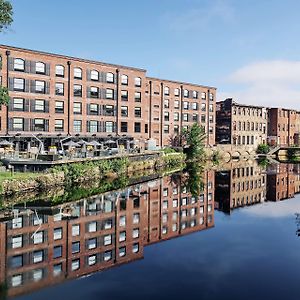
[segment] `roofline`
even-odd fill
[[[156,80],[165,82],[169,82],[178,84],[183,85],[190,85],[204,88],[213,89],[217,90],[217,88],[215,87],[203,85],[191,83],[178,81],[173,80],[163,79],[152,77],[150,77],[146,76],[146,79],[151,80]]]
[[[65,59],[73,60],[81,62],[96,64],[101,65],[109,66],[119,68],[123,68],[140,71],[142,72],[146,72],[146,69],[131,67],[122,65],[107,63],[99,61],[87,59],[80,58],[71,56],[65,55],[49,52],[42,51],[29,49],[25,48],[17,47],[1,44],[0,43],[0,48],[5,48],[8,50],[22,51],[24,52],[40,54],[49,56],[53,57],[57,57]]]

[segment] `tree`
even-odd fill
[[[13,10],[12,6],[10,2],[6,0],[0,0],[0,32],[2,32],[10,26],[13,21],[13,17],[12,19],[13,14]]]
[[[6,87],[0,86],[0,105],[8,105],[9,101],[9,96],[8,89]]]
[[[205,145],[206,135],[205,131],[203,127],[196,123],[194,123],[190,128],[186,129],[183,130],[182,137],[182,143],[185,144],[185,148],[184,152],[187,154],[187,158],[193,160],[200,160],[204,158],[205,156],[205,150],[204,152]]]

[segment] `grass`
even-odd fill
[[[0,172],[0,182],[1,182],[8,179],[12,180],[13,179],[28,179],[35,178],[41,175],[39,174],[41,173],[24,172],[26,173],[20,172],[14,172],[12,175],[11,172]]]

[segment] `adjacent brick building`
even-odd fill
[[[158,147],[169,145],[171,138],[181,132],[182,128],[197,122],[205,127],[207,134],[207,144],[214,144],[215,126],[215,106],[216,88],[187,83],[156,79],[147,77],[144,69],[134,68],[42,52],[1,45],[0,50],[0,57],[1,61],[0,76],[1,84],[9,88],[10,100],[8,107],[2,105],[0,113],[0,134],[4,136],[17,137],[21,142],[30,141],[32,134],[42,136],[47,147],[57,141],[58,137],[73,136],[100,138],[125,135],[138,140],[143,144],[149,139],[153,139]]]
[[[268,120],[267,109],[263,107],[257,106],[238,104],[230,98],[223,101],[217,102],[216,115],[216,143],[219,144],[246,145],[250,145],[255,148],[260,144],[267,142],[267,124]]]

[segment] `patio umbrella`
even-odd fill
[[[84,140],[82,139],[77,142],[77,143],[81,145],[88,143]]]
[[[63,144],[65,146],[74,147],[78,147],[81,145],[73,141],[68,141],[70,142],[67,142]]]
[[[114,144],[118,143],[117,142],[113,140],[108,140],[103,143],[108,144],[116,143]]]
[[[94,141],[89,142],[89,145],[96,146],[100,146],[101,144],[99,142],[92,140]]]
[[[6,140],[2,140],[1,142],[0,140],[0,146],[11,146],[14,144]]]

